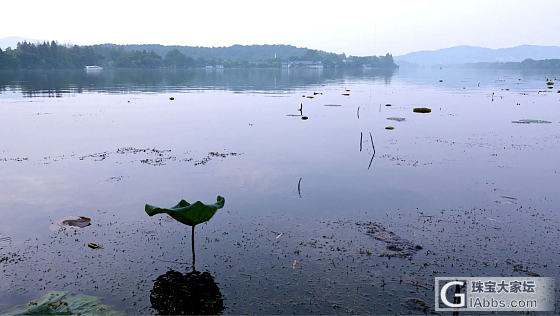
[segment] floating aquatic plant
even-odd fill
[[[543,120],[525,119],[521,119],[523,120],[513,121],[512,122],[512,123],[525,124],[549,124],[553,122]]]
[[[25,305],[17,307],[4,313],[4,315],[108,315],[125,315],[122,312],[115,310],[110,306],[102,304],[97,297],[80,294],[73,295],[62,291],[54,291],[46,294],[37,300],[36,301],[32,301]]]

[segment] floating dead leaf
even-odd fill
[[[308,117],[306,116],[302,116],[301,119],[304,120],[308,120]]]
[[[386,104],[385,106],[389,107],[393,105],[391,104]]]
[[[348,93],[344,93],[341,95],[346,96],[350,96],[350,94]]]
[[[60,222],[61,225],[66,226],[83,228],[88,226],[91,225],[91,218],[89,218],[84,216],[80,216],[77,218],[73,218],[75,217],[65,219]]]
[[[103,249],[103,247],[95,243],[90,243],[92,242],[88,243],[88,247],[92,248],[93,249]]]
[[[387,130],[392,130],[396,129],[392,126],[388,126],[384,128]]]
[[[169,100],[174,100],[174,97],[170,97]]]
[[[295,259],[292,265],[292,268],[295,269],[297,262]]]
[[[309,95],[311,96],[308,96],[306,97],[311,99],[315,97],[313,96]]]
[[[415,108],[414,107],[413,112],[418,113],[431,113],[432,110],[428,108],[424,107],[419,107],[421,108]]]

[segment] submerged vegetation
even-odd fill
[[[27,42],[19,42],[16,48],[8,48],[4,51],[0,50],[0,69],[8,70],[13,69],[80,69],[88,65],[95,65],[111,68],[201,68],[208,67],[220,69],[225,68],[270,67],[280,68],[303,67],[347,67],[380,68],[396,68],[392,55],[357,57],[304,48],[299,48],[288,45],[251,45],[247,46],[237,45],[226,47],[200,47],[178,46],[148,45],[118,45],[110,44],[86,46],[70,45],[62,45],[53,41],[34,44]]]

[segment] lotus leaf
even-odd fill
[[[54,291],[49,293],[48,293],[36,301],[30,302],[24,306],[20,306],[6,312],[4,315],[74,315],[78,314],[87,315],[125,315],[121,312],[115,311],[112,307],[102,304],[97,297],[82,294],[72,295],[66,292],[60,291]]]
[[[225,204],[225,200],[222,196],[217,196],[217,202],[214,204],[205,204],[199,201],[191,204],[184,200],[182,200],[176,205],[170,208],[161,208],[147,204],[145,206],[146,213],[150,216],[161,213],[165,213],[167,214],[176,220],[186,225],[193,226],[208,221],[213,217],[217,210],[222,208]]]

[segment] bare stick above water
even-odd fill
[[[369,133],[372,146],[373,151],[373,155],[375,155],[375,148],[372,135],[371,132]]]
[[[373,152],[373,154],[369,163],[368,170],[370,169],[372,163],[375,156],[375,152],[376,153],[374,144],[373,139],[371,132],[369,133],[372,146]]]
[[[360,106],[358,106],[357,111],[357,118],[359,119],[360,118],[359,114],[360,108]]]
[[[363,134],[361,131],[360,136],[360,153],[362,150],[362,144]]]
[[[301,182],[302,178],[300,176],[298,183],[298,193],[300,198],[302,197],[301,192]]]

